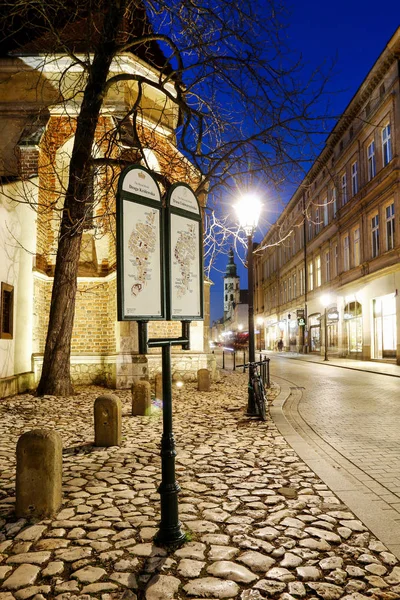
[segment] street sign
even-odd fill
[[[297,318],[301,318],[304,319],[305,315],[305,310],[303,309],[298,309],[297,308],[296,313]]]
[[[148,170],[138,165],[126,167],[119,179],[117,199],[117,272],[118,320],[165,320],[165,310],[163,232],[163,214],[160,190],[156,181]]]
[[[167,292],[167,320],[203,320],[203,293],[202,234],[200,206],[195,195],[189,186],[183,183],[176,183],[170,189],[167,198],[166,240],[167,252],[167,280],[169,284]]]
[[[305,319],[303,318],[298,318],[297,321],[299,326],[305,326]]]

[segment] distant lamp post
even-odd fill
[[[234,206],[240,227],[244,230],[247,237],[247,256],[248,278],[248,318],[249,340],[249,362],[255,362],[254,325],[254,285],[253,280],[254,276],[253,271],[253,236],[254,232],[257,227],[261,211],[261,205],[260,201],[255,195],[247,194],[242,197],[235,206]],[[258,414],[256,408],[251,386],[249,385],[247,415],[254,416]],[[249,382],[250,384],[250,368],[249,370]]]
[[[328,361],[328,333],[327,312],[327,308],[331,301],[329,295],[324,295],[321,297],[321,301],[323,308],[324,306],[324,332],[325,344],[324,361]]]
[[[243,325],[242,324],[238,324],[238,330],[241,331],[243,330]]]
[[[264,320],[261,316],[257,317],[257,323],[259,330],[259,352],[263,351],[262,350],[262,328],[264,321]]]

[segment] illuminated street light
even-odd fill
[[[327,308],[331,301],[330,297],[327,293],[320,298],[322,306],[324,307],[324,328],[325,346],[324,361],[328,361],[328,337],[327,316]]]
[[[261,202],[255,195],[251,194],[243,195],[234,207],[238,218],[239,226],[245,231],[247,238],[248,295],[249,353],[249,362],[255,362],[254,330],[254,317],[253,260],[253,236],[254,232],[257,227],[261,211]],[[247,414],[254,416],[258,414],[256,409],[253,395],[251,385],[249,385]],[[250,378],[250,368],[249,371],[249,384],[251,383]]]

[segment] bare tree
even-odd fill
[[[114,190],[116,178],[123,164],[146,158],[145,148],[155,148],[167,173],[158,177],[166,189],[172,180],[167,172],[188,173],[198,194],[209,194],[213,201],[208,251],[211,257],[231,228],[220,219],[227,198],[231,199],[236,191],[254,185],[279,184],[297,175],[301,167],[301,148],[309,148],[315,134],[321,130],[321,121],[315,110],[323,95],[326,78],[319,70],[306,81],[299,64],[285,46],[283,23],[286,15],[273,0],[258,2],[244,0],[238,5],[227,0],[205,3],[192,0],[82,0],[3,0],[0,32],[3,36],[0,52],[9,56],[36,55],[45,66],[52,62],[61,72],[58,79],[58,94],[47,104],[64,106],[66,116],[71,105],[77,107],[77,116],[70,119],[74,137],[66,188],[53,194],[60,207],[60,223],[48,330],[38,394],[68,395],[73,392],[69,368],[80,250],[85,223],[92,208],[93,169],[103,169],[110,190]],[[164,101],[151,109],[154,122],[165,120],[166,113],[179,114],[177,123],[172,118],[178,150],[171,144],[163,150],[156,137],[143,128],[141,119],[145,90],[150,88],[161,94]],[[100,140],[99,133],[105,99],[126,82],[135,83],[135,90],[124,115],[120,116],[114,130],[105,128]],[[112,65],[122,61],[126,55],[135,55],[144,66],[139,74],[113,69]],[[131,138],[129,153],[115,148],[125,134]],[[106,218],[114,219],[112,203],[102,214],[103,227]],[[104,148],[101,158],[93,151],[95,141]],[[43,101],[39,114],[44,115],[46,106]],[[47,84],[38,78],[38,88]]]

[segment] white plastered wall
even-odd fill
[[[0,339],[0,379],[31,371],[33,311],[33,283],[32,266],[36,248],[36,212],[34,208],[37,195],[37,179],[32,179],[27,182],[20,182],[4,185],[0,190],[0,281],[14,286],[13,339]]]

